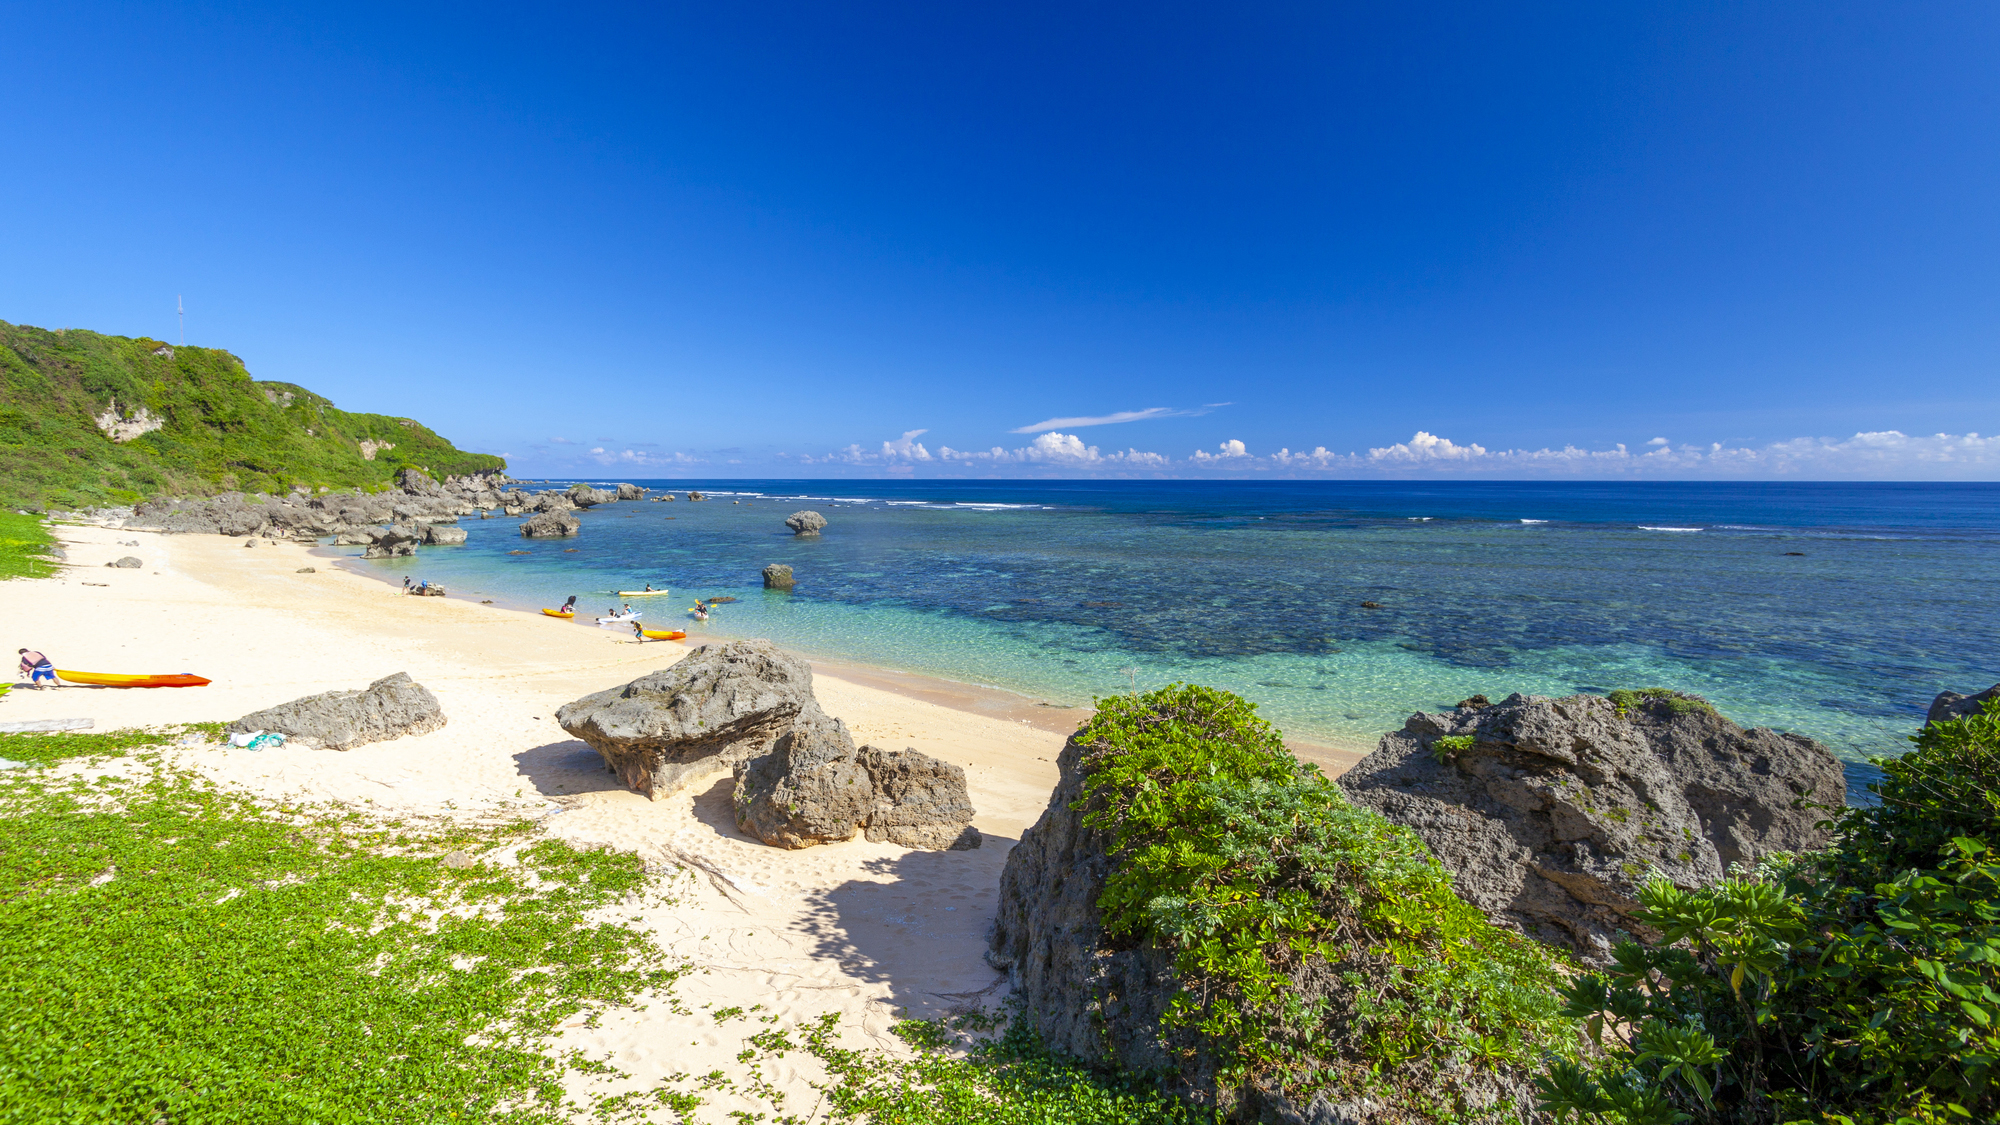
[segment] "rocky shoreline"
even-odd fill
[[[337,545],[367,547],[364,557],[413,556],[419,546],[465,543],[468,533],[454,526],[461,518],[529,517],[520,529],[524,537],[569,537],[581,529],[572,511],[647,498],[650,490],[625,482],[604,490],[580,483],[565,489],[527,490],[501,470],[448,477],[438,482],[417,469],[407,468],[398,473],[394,486],[382,492],[297,490],[281,495],[232,492],[205,498],[148,500],[130,508],[102,508],[50,514],[116,528],[185,534],[215,534],[253,539],[316,540],[331,536]]]

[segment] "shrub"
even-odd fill
[[[1840,813],[1835,844],[1821,855],[1778,861],[1694,893],[1657,880],[1643,891],[1640,919],[1662,931],[1659,944],[1619,946],[1611,970],[1575,981],[1566,1010],[1610,1042],[1609,1064],[1592,1071],[1570,1063],[1556,1063],[1539,1083],[1547,1107],[1564,1120],[1640,1125],[1681,1121],[1861,1125],[1995,1120],[2000,1111],[1991,1071],[2000,1054],[2000,921],[2000,704],[1989,703],[1986,713],[1928,726],[1912,738],[1917,748],[1900,759],[1880,759],[1879,806]]]
[[[1449,877],[1412,832],[1349,803],[1331,781],[1286,751],[1277,731],[1254,715],[1254,705],[1226,692],[1178,683],[1145,695],[1106,698],[1077,737],[1086,754],[1085,825],[1115,833],[1114,866],[1100,901],[1107,932],[1127,940],[1154,940],[1172,952],[1180,984],[1167,1018],[1170,1027],[1193,1031],[1224,1082],[1276,1084],[1298,1097],[1322,1088],[1371,1089],[1408,1108],[1432,1106],[1454,1111],[1458,1095],[1448,1076],[1462,1064],[1490,1067],[1524,1064],[1574,1041],[1557,1010],[1558,964],[1544,949],[1494,926],[1453,892]]]

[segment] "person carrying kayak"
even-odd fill
[[[32,686],[39,690],[56,685],[55,669],[51,661],[41,652],[23,648],[18,650],[20,655],[20,670],[23,675],[28,675]]]

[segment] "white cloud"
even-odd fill
[[[1645,444],[1649,446],[1665,446],[1671,444],[1668,438],[1662,437],[1655,437],[1648,440]]]
[[[925,428],[903,432],[901,437],[892,441],[883,440],[879,451],[866,451],[858,442],[821,457],[801,455],[798,459],[801,464],[847,464],[860,465],[926,462],[933,460],[932,455],[916,438],[928,432]]]
[[[1468,461],[1485,457],[1488,450],[1476,444],[1460,446],[1446,438],[1438,437],[1424,431],[1419,431],[1406,443],[1400,443],[1384,448],[1370,448],[1369,460],[1379,462]]]
[[[1194,451],[1189,458],[1191,464],[1208,464],[1245,459],[1250,457],[1244,442],[1236,439],[1231,439],[1220,443],[1216,454],[1211,454],[1201,450]]]
[[[1914,436],[1891,430],[1857,433],[1848,438],[1799,438],[1757,446],[1672,444],[1659,438],[1648,442],[1649,452],[1635,453],[1622,444],[1596,451],[1569,445],[1560,448],[1489,450],[1475,443],[1463,445],[1420,431],[1408,442],[1370,450],[1365,458],[1328,456],[1311,467],[1388,470],[1416,467],[1484,473],[1520,473],[1528,475],[1904,479],[1989,479],[2000,475],[2000,437],[1982,437],[1978,434]]]
[[[1033,463],[1081,467],[1119,466],[1149,468],[1165,468],[1170,460],[1162,455],[1133,449],[1105,454],[1095,446],[1086,446],[1078,436],[1052,432],[1039,435],[1025,447],[1010,450],[997,446],[983,452],[955,450],[941,446],[940,457],[949,462]]]
[[[1012,429],[1010,433],[1025,434],[1175,417],[1192,417],[1204,415],[1217,407],[1231,405],[1230,403],[1212,403],[1193,409],[1176,409],[1164,407],[1154,407],[1137,410],[1121,411],[1105,415],[1050,418],[1041,422]]]
[[[651,451],[628,448],[613,452],[602,447],[590,449],[591,458],[603,466],[658,467],[682,466],[707,463],[705,459],[678,451],[664,454]]]

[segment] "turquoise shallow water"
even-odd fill
[[[673,482],[709,493],[707,502],[625,503],[585,512],[581,537],[563,542],[521,540],[515,519],[466,520],[469,544],[361,566],[517,606],[555,605],[572,593],[594,615],[607,609],[615,589],[671,585],[675,597],[634,600],[650,625],[689,629],[692,637],[765,636],[810,655],[990,685],[1069,705],[1121,689],[1189,679],[1242,692],[1295,739],[1368,745],[1414,710],[1447,706],[1466,696],[1664,686],[1701,693],[1738,721],[1810,734],[1854,762],[1900,751],[1937,690],[1977,690],[2000,679],[2000,615],[1989,594],[2000,575],[2000,487],[1983,485],[1736,485],[1069,482]],[[769,561],[793,564],[800,586],[790,596],[762,591],[758,572]],[[810,506],[831,524],[819,539],[792,538],[782,518]],[[701,625],[684,614],[694,597],[737,596]]]

